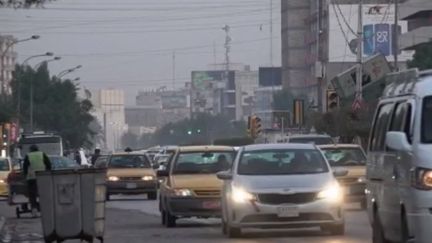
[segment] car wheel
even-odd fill
[[[408,226],[407,222],[406,217],[405,215],[402,216],[401,225],[401,243],[405,243],[409,242],[410,239],[409,234]]]
[[[340,235],[344,235],[345,233],[345,225],[343,222],[342,224],[338,224],[322,225],[321,228],[322,231],[328,232],[332,235],[336,236]]]
[[[167,228],[171,228],[176,227],[176,222],[177,218],[169,213],[169,211],[164,211],[165,213],[165,224]]]
[[[360,202],[360,206],[362,210],[368,209],[367,208],[367,203],[366,199],[364,199]]]
[[[232,227],[229,225],[227,225],[227,233],[229,238],[238,238],[242,236],[242,233],[241,228],[236,227]]]
[[[153,192],[149,192],[147,195],[148,200],[156,200],[157,198],[157,192],[155,191]]]
[[[377,212],[376,212],[373,219],[372,228],[372,242],[375,243],[387,243],[389,242],[385,239],[384,232],[383,228],[381,223]]]

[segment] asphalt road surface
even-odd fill
[[[107,208],[112,209],[133,210],[133,212],[139,211],[142,218],[137,221],[140,223],[133,223],[137,220],[119,218],[117,222],[118,227],[109,230],[109,235],[113,235],[123,234],[122,232],[126,231],[125,237],[123,242],[140,242],[144,239],[148,242],[234,242],[242,243],[269,242],[280,242],[301,243],[305,242],[316,243],[366,243],[371,242],[371,230],[365,212],[360,210],[356,204],[347,206],[346,221],[346,232],[345,236],[330,236],[320,232],[318,228],[279,230],[246,230],[243,238],[239,239],[228,239],[222,235],[220,227],[220,221],[216,219],[183,219],[178,221],[178,227],[168,229],[163,227],[160,222],[158,207],[158,202],[145,200],[145,196],[112,196],[113,200],[107,203]]]

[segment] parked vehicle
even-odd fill
[[[6,157],[0,157],[0,197],[7,197],[8,195],[7,177],[8,175],[12,170],[12,163],[10,159]]]
[[[430,227],[432,220],[431,210],[432,206],[432,127],[432,71],[419,72],[415,69],[388,75],[386,88],[377,106],[371,129],[368,151],[367,176],[367,195],[368,213],[373,231],[373,242],[387,242],[391,241],[425,243],[431,242],[432,234]]]
[[[217,179],[216,173],[230,168],[235,157],[235,152],[232,147],[222,146],[186,146],[184,147],[179,147],[173,160],[168,164],[168,168],[162,171],[158,171],[158,177],[167,177],[162,183],[160,187],[160,208],[162,220],[162,224],[168,227],[175,227],[177,219],[191,217],[200,217],[207,218],[220,216],[220,194],[222,185],[221,181]]]
[[[319,147],[323,152],[329,162],[330,166],[335,169],[340,168],[348,171],[348,173],[344,176],[337,178],[344,190],[345,196],[345,202],[359,202],[362,209],[366,209],[366,197],[365,193],[366,183],[366,163],[367,159],[365,153],[360,145],[350,144],[337,144],[333,145],[321,145]]]
[[[40,151],[42,151],[49,156],[64,156],[63,149],[63,144],[62,139],[59,135],[49,134],[42,132],[36,132],[31,134],[25,134],[21,135],[18,141],[18,149],[16,157],[19,158],[24,158],[29,151],[31,145],[37,145]]]
[[[343,193],[329,166],[327,161],[319,149],[314,144],[264,144],[244,146],[240,151],[231,170],[218,173],[218,178],[224,181],[222,196],[222,231],[230,237],[238,237],[242,235],[242,228],[266,228],[295,227],[293,228],[320,226],[323,231],[327,231],[334,235],[343,235],[345,230],[343,203]],[[333,173],[338,176],[347,173],[343,170],[337,170]]]

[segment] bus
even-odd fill
[[[21,135],[18,141],[18,146],[17,157],[22,158],[29,152],[30,146],[34,144],[38,146],[39,150],[45,153],[49,156],[63,156],[63,142],[61,137],[57,135],[52,134],[38,133],[31,134],[25,134]]]

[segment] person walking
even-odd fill
[[[37,145],[30,145],[30,152],[24,157],[23,171],[26,178],[28,193],[29,200],[31,208],[31,212],[33,217],[37,217],[39,208],[38,199],[37,201],[38,194],[38,190],[36,180],[36,171],[43,171],[47,170],[48,171],[52,169],[51,161],[46,154],[40,151]]]
[[[96,148],[94,152],[94,153],[91,158],[91,162],[92,166],[94,166],[96,161],[100,155],[101,151],[99,148]]]

